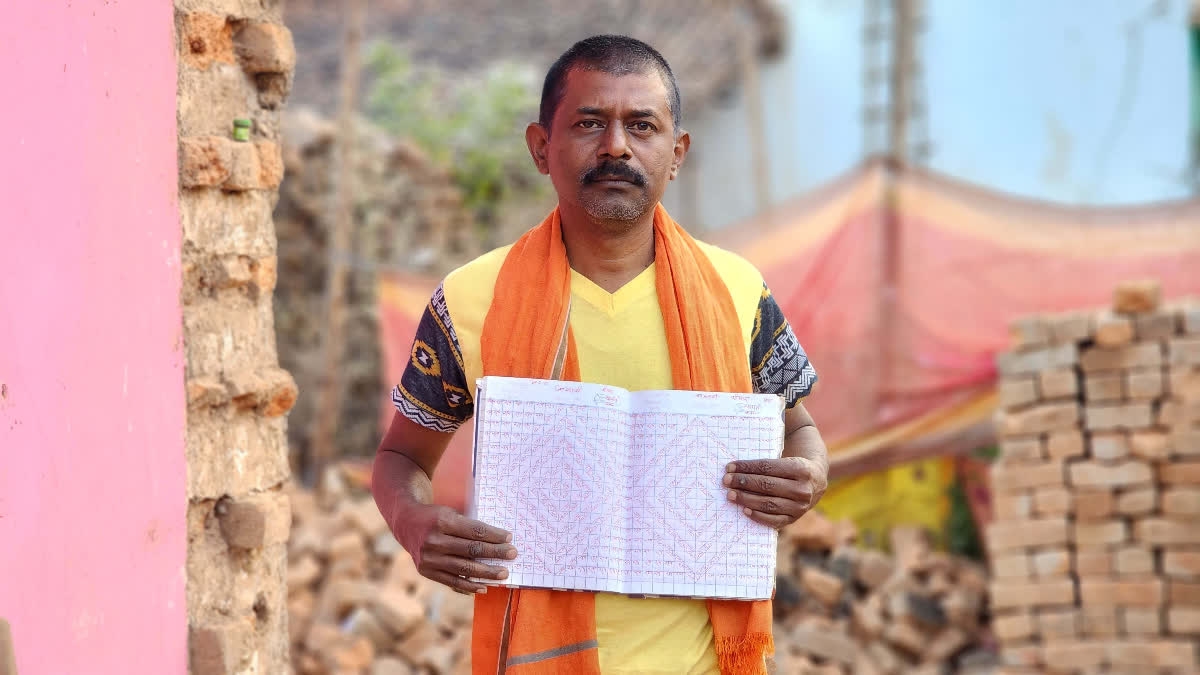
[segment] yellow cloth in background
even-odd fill
[[[924,526],[937,536],[943,532],[949,509],[948,489],[955,478],[953,458],[934,458],[905,464],[832,483],[816,509],[832,519],[850,519],[858,528],[861,543],[874,547],[886,547],[888,530],[895,525],[912,524]]]
[[[612,295],[572,269],[570,322],[578,355],[582,381],[608,384],[632,391],[672,388],[671,365],[655,283],[655,269],[653,264]],[[596,593],[596,617],[601,671],[615,674],[718,673],[712,630],[704,600],[673,598],[633,598],[618,594]],[[481,376],[480,334],[493,293],[494,283],[509,247],[491,252],[448,275],[443,286],[447,307],[455,328],[472,397],[477,379]],[[755,267],[725,250],[699,243],[728,287],[746,338],[746,355],[749,360],[750,337],[764,282]],[[691,664],[684,672],[678,668],[681,663]]]

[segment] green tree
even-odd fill
[[[393,134],[410,138],[437,163],[446,168],[463,192],[465,205],[475,213],[478,226],[485,232],[495,224],[498,207],[505,200],[541,192],[544,188],[524,146],[522,128],[535,117],[538,99],[530,74],[509,63],[499,63],[476,75],[452,74],[432,68],[415,66],[410,58],[392,46],[378,42],[369,49],[367,62],[373,77],[367,101],[367,111],[372,120]]]

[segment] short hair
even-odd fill
[[[645,42],[623,35],[597,35],[578,41],[559,57],[550,68],[544,81],[539,110],[539,123],[549,131],[558,106],[565,94],[567,76],[572,69],[593,70],[615,75],[643,73],[651,69],[658,71],[666,86],[669,106],[676,135],[680,131],[682,115],[680,92],[674,75],[668,63],[660,53]]]

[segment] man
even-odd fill
[[[476,378],[486,375],[568,379],[615,385],[629,390],[674,389],[769,392],[786,398],[784,458],[731,463],[721,480],[747,517],[780,529],[803,515],[824,493],[828,468],[823,440],[801,403],[817,376],[758,272],[741,257],[691,239],[658,204],[668,182],[677,176],[691,139],[680,127],[680,98],[674,76],[661,54],[640,41],[618,36],[596,36],[577,43],[560,57],[546,76],[538,122],[529,125],[525,137],[534,162],[553,181],[560,203],[547,219],[512,246],[495,250],[450,273],[435,293],[418,328],[409,364],[392,396],[398,411],[377,453],[372,490],[383,515],[424,576],[476,597],[472,652],[473,672],[711,673],[764,672],[764,656],[771,648],[770,602],[628,597],[614,594],[487,588],[469,578],[504,579],[506,571],[485,561],[519,556],[508,533],[431,503],[431,477],[453,431],[473,413]]]

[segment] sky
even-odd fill
[[[926,29],[920,38],[919,59],[923,65],[927,132],[933,148],[926,165],[957,178],[1005,192],[1059,203],[1099,205],[1136,204],[1189,197],[1184,171],[1187,164],[1188,86],[1187,0],[926,0]],[[768,108],[767,128],[791,152],[773,152],[773,197],[781,199],[811,190],[854,167],[863,158],[863,22],[866,0],[791,0],[785,3],[792,29],[790,54],[764,73],[764,81],[791,98],[787,105]]]

